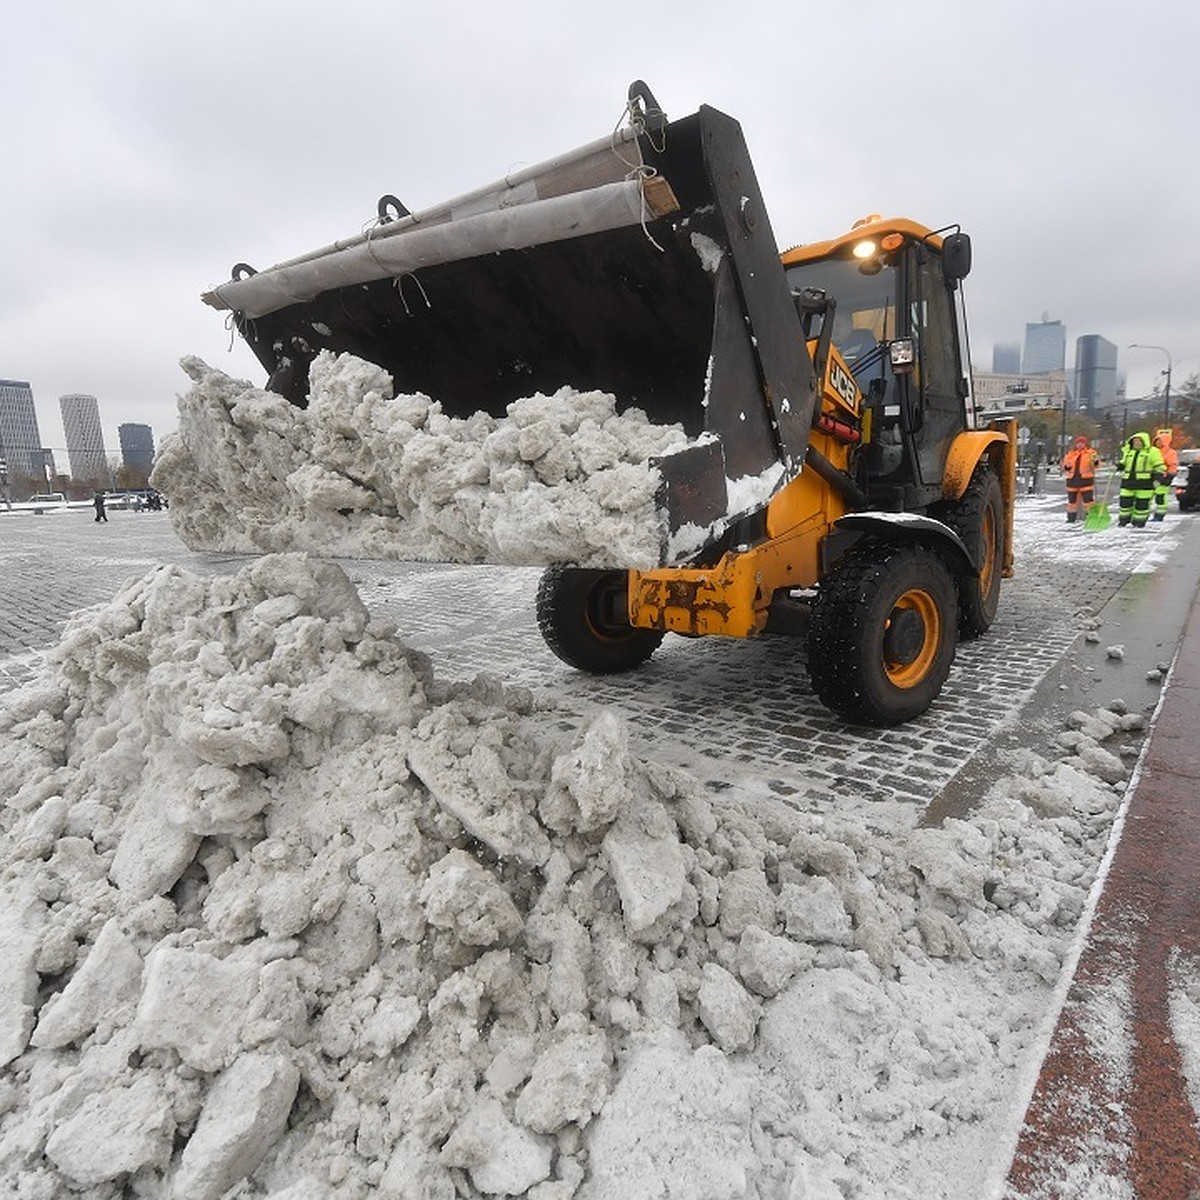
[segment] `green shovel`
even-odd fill
[[[1112,518],[1108,506],[1108,496],[1114,472],[1110,470],[1101,500],[1088,505],[1084,523],[1084,529],[1095,531],[1106,529],[1111,525]]]

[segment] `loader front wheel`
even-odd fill
[[[627,577],[626,572],[553,567],[543,573],[537,590],[536,607],[539,629],[548,647],[559,659],[580,670],[594,674],[611,674],[633,669],[649,659],[664,638],[663,632],[632,627],[627,618]]]
[[[898,725],[923,713],[939,694],[949,674],[956,648],[957,600],[953,577],[941,558],[921,545],[868,542],[853,549],[821,584],[812,614],[808,643],[808,671],[815,691],[825,705],[851,721],[880,726]]]

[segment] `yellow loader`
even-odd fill
[[[779,252],[739,124],[710,106],[669,121],[642,80],[628,90],[627,121],[609,136],[435,208],[411,214],[394,195],[380,199],[373,229],[258,273],[242,263],[203,299],[227,311],[267,371],[269,387],[304,405],[309,364],[320,351],[350,352],[391,371],[397,392],[424,392],[455,417],[482,411],[501,417],[513,401],[540,391],[600,389],[658,422],[680,424],[692,440],[686,449],[657,459],[660,563],[652,569],[547,563],[537,594],[538,624],[551,651],[571,665],[594,674],[630,670],[649,659],[666,635],[747,637],[780,631],[803,635],[811,686],[826,705],[851,721],[890,726],[924,713],[949,677],[958,638],[982,635],[996,617],[1001,577],[1011,575],[1017,429],[1011,421],[976,426],[961,285],[971,266],[971,240],[956,226],[932,229],[907,219],[865,218],[843,235]]]

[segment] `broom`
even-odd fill
[[[1107,528],[1111,525],[1111,516],[1108,506],[1108,497],[1114,475],[1119,470],[1119,466],[1116,470],[1110,469],[1101,500],[1088,505],[1084,523],[1084,528],[1091,531],[1098,531]]]

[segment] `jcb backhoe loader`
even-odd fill
[[[387,195],[369,231],[259,273],[242,264],[204,300],[232,312],[237,326],[269,373],[269,387],[304,405],[309,362],[321,350],[353,353],[391,371],[397,392],[424,391],[454,417],[481,409],[498,416],[517,398],[562,387],[603,390],[661,423],[678,422],[693,440],[684,451],[658,459],[661,563],[653,569],[585,569],[548,563],[536,597],[540,629],[554,654],[582,670],[600,673],[632,669],[649,658],[666,634],[746,636],[807,626],[807,670],[821,701],[849,720],[897,724],[925,711],[951,671],[957,638],[983,634],[996,614],[1001,576],[1011,574],[1016,431],[1011,421],[976,429],[959,285],[970,269],[970,239],[956,228],[932,230],[909,220],[868,218],[843,236],[779,253],[740,127],[710,107],[669,122],[641,80],[629,88],[628,122],[611,136],[450,203],[415,214]]]

